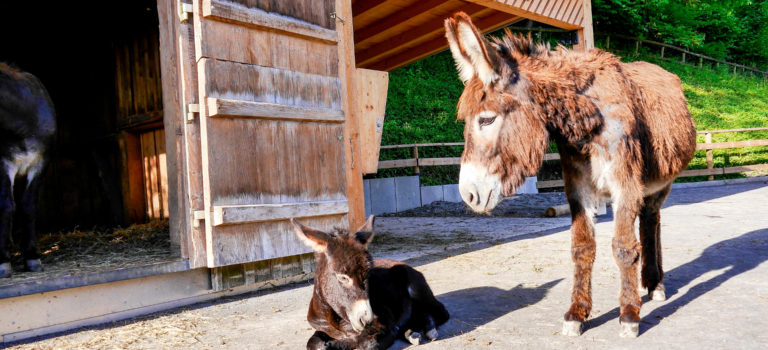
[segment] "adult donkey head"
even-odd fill
[[[527,72],[521,70],[522,65],[537,55],[547,55],[549,50],[545,47],[539,47],[521,37],[515,37],[508,34],[506,38],[490,42],[483,37],[466,14],[460,12],[445,21],[446,36],[461,79],[466,86],[458,102],[457,117],[465,122],[465,146],[461,160],[459,188],[463,200],[476,212],[487,212],[494,208],[505,195],[511,195],[522,183],[525,177],[535,175],[542,162],[548,139],[545,114],[533,93],[531,78]]]
[[[320,298],[316,301],[332,308],[335,314],[349,322],[355,331],[360,332],[373,320],[373,313],[368,296],[368,273],[372,266],[372,258],[366,248],[373,238],[374,216],[370,216],[366,223],[355,233],[351,234],[346,230],[337,229],[331,233],[327,233],[304,226],[295,220],[291,219],[295,232],[302,241],[314,250],[317,265],[315,280],[315,294],[312,299]]]

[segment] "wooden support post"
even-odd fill
[[[419,175],[420,173],[419,162],[418,147],[416,146],[414,146],[412,150],[412,155],[413,157],[416,161],[416,166],[414,166],[414,171],[416,175]]]
[[[684,51],[682,54],[682,63],[685,64],[686,60],[686,54]]]
[[[664,58],[665,48],[663,45],[661,48],[661,56],[662,60]]]
[[[635,52],[636,57],[639,53],[639,48],[640,42],[638,41],[636,41]]]
[[[711,148],[707,148],[706,151],[706,155],[707,169],[711,170],[712,168],[713,170],[713,151]],[[705,143],[707,144],[711,144],[712,142],[712,134],[708,132],[706,133],[705,134]],[[710,181],[714,180],[714,176],[709,174],[708,179]]]
[[[610,48],[610,36],[606,36],[606,50],[609,50]]]
[[[733,74],[736,74],[736,68],[737,68],[734,64],[733,69]]]
[[[703,58],[701,57],[699,57],[699,67],[701,68],[703,65]]]

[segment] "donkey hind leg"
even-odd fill
[[[644,198],[643,206],[640,211],[639,230],[642,247],[642,265],[641,274],[642,286],[647,288],[649,296],[651,300],[663,301],[666,299],[665,288],[663,282],[662,256],[660,236],[660,209],[669,193],[671,184],[660,191]]]
[[[411,321],[410,323],[415,325],[414,327],[422,331],[428,340],[433,340],[437,339],[438,335],[437,327],[445,323],[451,317],[443,304],[436,299],[423,274],[408,266],[408,292],[413,302]]]
[[[22,233],[21,238],[22,250],[25,261],[25,267],[27,271],[36,272],[44,271],[40,259],[40,254],[35,243],[36,227],[35,223],[36,213],[36,203],[37,195],[41,180],[38,174],[39,167],[35,171],[31,171],[27,174],[28,178],[28,182],[21,192],[16,195],[18,204],[17,209],[18,215],[15,217],[19,219],[17,223]]]
[[[10,245],[10,239],[12,232],[12,224],[14,208],[13,189],[13,180],[8,176],[9,172],[6,165],[0,161],[0,191],[0,278],[4,278],[11,277],[12,273],[12,267],[10,261],[9,247]],[[15,172],[11,175],[15,176]]]
[[[589,184],[580,184],[581,188],[577,187],[572,177],[566,179],[566,190],[572,217],[571,233],[572,237],[571,253],[574,264],[574,282],[572,290],[571,303],[569,310],[565,313],[562,334],[569,336],[579,336],[582,332],[582,327],[591,312],[592,303],[591,278],[596,249],[594,234],[594,218],[596,203],[596,196],[584,190]]]
[[[638,337],[639,331],[641,300],[638,289],[638,266],[641,248],[634,231],[634,223],[637,216],[637,210],[641,203],[640,199],[634,200],[625,194],[621,201],[613,200],[616,205],[615,216],[615,232],[612,241],[612,249],[615,260],[619,268],[621,277],[621,288],[619,296],[620,312],[621,337]]]

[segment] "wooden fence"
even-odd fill
[[[751,171],[759,171],[768,170],[768,163],[717,168],[714,167],[713,150],[759,146],[768,146],[768,139],[712,143],[712,134],[768,130],[767,126],[757,128],[749,128],[718,130],[696,131],[705,137],[705,142],[697,144],[697,150],[706,150],[707,169],[684,170],[678,177],[707,176],[709,180],[713,180],[715,175],[721,175]],[[396,149],[411,148],[411,158],[392,160],[381,160],[378,165],[378,169],[408,168],[413,167],[416,174],[420,173],[420,167],[427,166],[460,165],[460,157],[419,158],[419,148],[431,147],[464,146],[464,142],[448,142],[446,143],[436,143],[389,145],[381,146],[381,149]],[[557,180],[546,180],[537,182],[537,188],[555,188],[564,186],[563,179]],[[557,153],[546,153],[543,161],[559,160],[561,156]]]

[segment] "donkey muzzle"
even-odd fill
[[[503,198],[501,191],[501,180],[498,175],[491,174],[483,167],[478,167],[471,163],[462,163],[461,166],[459,180],[459,192],[464,202],[474,211],[480,213],[490,212]]]
[[[373,321],[373,314],[369,299],[358,299],[352,306],[348,314],[349,320],[352,326],[355,331],[360,332],[369,324]]]

